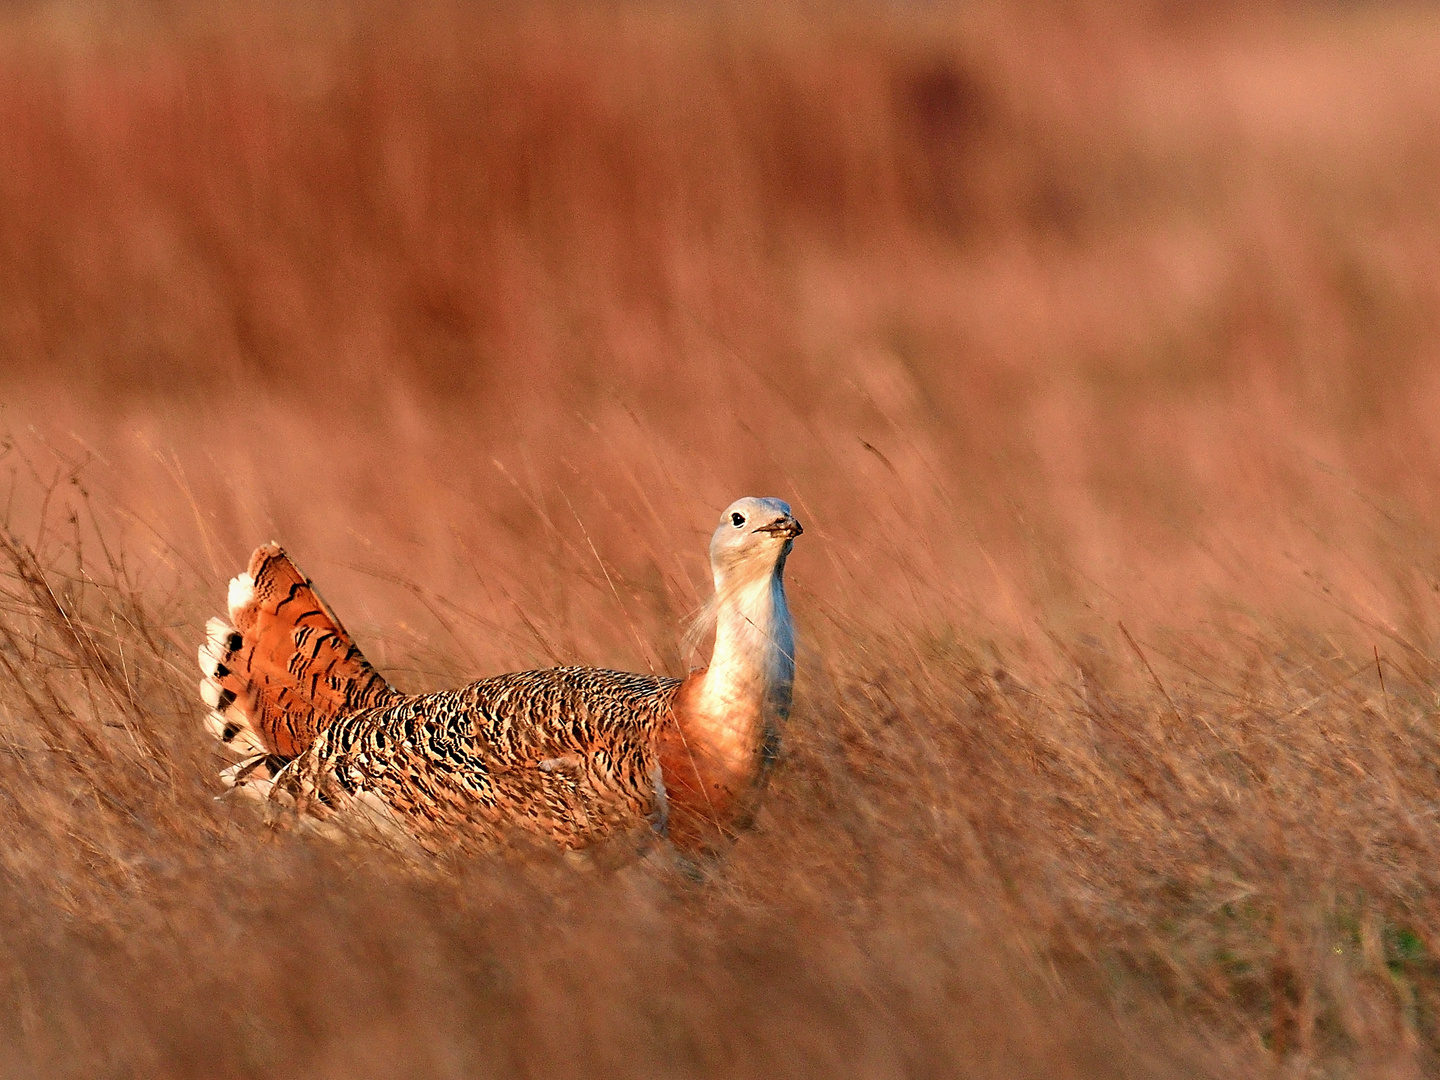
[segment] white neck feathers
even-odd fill
[[[709,668],[694,676],[693,721],[704,726],[703,736],[711,752],[733,767],[748,772],[773,734],[773,726],[789,713],[794,675],[794,635],[784,591],[782,558],[771,571],[722,579],[718,572],[714,602],[715,643]]]

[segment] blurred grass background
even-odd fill
[[[12,3],[0,13],[0,466],[7,530],[0,593],[0,1068],[13,1075],[1415,1076],[1440,1070],[1436,662],[1440,453],[1440,12],[1428,4],[704,4],[216,3]],[[577,870],[540,852],[418,869],[367,848],[275,834],[212,798],[218,762],[200,734],[192,649],[254,544],[277,538],[309,572],[375,662],[406,690],[553,662],[683,672],[682,625],[709,590],[703,547],[717,510],[742,492],[786,497],[807,527],[789,567],[803,653],[787,753],[755,829],[697,882],[657,865]]]

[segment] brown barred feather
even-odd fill
[[[325,729],[287,779],[300,797],[319,791],[324,777],[332,777],[347,797],[370,791],[392,808],[427,850],[494,845],[516,830],[545,835],[565,847],[580,848],[609,836],[648,827],[663,832],[666,810],[656,751],[656,732],[666,723],[679,680],[588,668],[570,667],[502,675],[449,691],[413,696],[344,716]]]
[[[231,583],[230,625],[214,627],[200,657],[203,671],[208,657],[215,663],[205,672],[216,711],[252,736],[258,751],[289,759],[308,748],[322,729],[340,715],[395,699],[398,695],[372,667],[308,580],[276,543],[257,548],[246,572]]]

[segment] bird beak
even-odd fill
[[[803,529],[799,522],[792,516],[787,515],[766,526],[759,527],[754,531],[789,538],[793,538],[803,533]]]

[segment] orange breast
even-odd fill
[[[732,752],[723,753],[712,733],[718,725],[748,719],[715,717],[701,714],[696,707],[697,677],[704,673],[694,672],[678,690],[672,704],[672,713],[663,725],[658,742],[669,810],[668,829],[672,842],[683,849],[693,850],[716,846],[735,836],[733,826],[743,798],[758,774],[758,752],[747,756],[755,761],[736,760]]]

